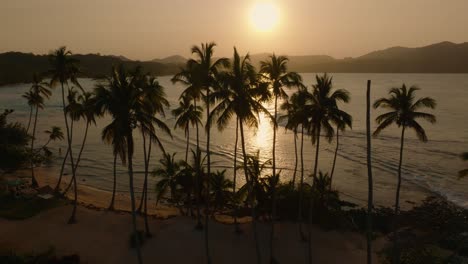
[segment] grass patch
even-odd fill
[[[34,216],[38,214],[43,211],[60,206],[66,204],[66,201],[58,199],[50,199],[46,200],[38,197],[28,198],[16,198],[8,195],[0,196],[0,217],[10,220],[20,220],[29,218]]]

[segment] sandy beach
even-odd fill
[[[129,237],[131,233],[131,218],[129,212],[129,198],[124,195],[116,196],[116,212],[105,210],[110,199],[110,193],[82,186],[79,189],[79,205],[77,213],[77,224],[68,225],[67,220],[72,209],[71,205],[62,206],[41,213],[27,220],[15,221],[0,219],[0,249],[9,249],[18,252],[40,252],[54,246],[58,255],[79,254],[83,263],[134,263],[136,259],[135,251],[129,248]],[[154,236],[143,245],[143,257],[145,262],[171,263],[204,263],[204,233],[194,229],[195,220],[185,216],[180,216],[177,209],[166,205],[160,205],[156,210],[154,200],[150,207],[149,225]],[[232,226],[221,221],[230,222],[230,218],[219,216],[216,222],[211,220],[209,234],[213,263],[255,263],[255,252],[251,226],[247,219],[242,219],[241,229],[245,232],[241,235],[235,234]],[[364,263],[366,256],[364,235],[350,232],[326,231],[314,227],[312,236],[314,263]],[[275,255],[281,263],[306,263],[307,244],[300,242],[296,225],[291,222],[282,222],[277,224],[275,239]],[[259,234],[262,250],[263,261],[267,260],[268,253],[269,224],[262,222],[259,226]],[[52,177],[48,177],[38,169],[40,186],[49,185],[54,186]],[[376,241],[375,252],[379,250],[384,242],[382,238]],[[142,216],[138,220],[139,228],[144,229]]]

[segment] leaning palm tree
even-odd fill
[[[62,140],[64,139],[64,135],[63,132],[60,127],[54,126],[52,126],[51,129],[43,131],[49,136],[47,137],[49,137],[47,142],[46,142],[42,148],[46,148],[51,141]]]
[[[302,87],[302,78],[297,72],[288,72],[287,66],[288,58],[284,56],[277,56],[274,54],[269,57],[269,59],[260,63],[260,72],[265,79],[269,82],[272,94],[274,98],[274,114],[275,124],[273,130],[272,164],[272,175],[277,175],[276,170],[276,133],[277,129],[276,122],[278,118],[278,99],[288,99],[288,94],[284,91],[283,87],[290,88],[294,86],[297,87]],[[274,223],[276,208],[276,191],[272,189],[272,221],[270,235],[270,257],[272,262],[274,262],[273,249]]]
[[[104,128],[102,134],[104,140],[113,145],[113,153],[119,153],[123,163],[127,163],[129,179],[129,188],[131,201],[132,219],[133,234],[136,244],[138,263],[142,263],[140,247],[140,240],[137,231],[134,188],[133,179],[133,159],[134,149],[133,130],[141,125],[142,118],[138,119],[138,115],[142,116],[146,116],[147,120],[153,120],[147,105],[142,94],[142,90],[135,86],[135,81],[122,65],[117,68],[113,67],[111,76],[106,78],[104,82],[97,85],[95,89],[96,99],[96,111],[102,115],[107,114],[111,115],[112,119],[111,123]]]
[[[257,116],[261,112],[266,115],[275,123],[272,116],[262,104],[267,96],[267,86],[258,82],[256,73],[254,68],[250,62],[250,58],[248,54],[242,59],[234,47],[234,58],[232,64],[232,69],[221,76],[222,88],[212,95],[220,101],[209,117],[209,123],[214,122],[215,118],[218,129],[223,130],[227,125],[231,119],[231,117],[235,114],[239,123],[239,129],[241,136],[241,145],[243,156],[243,164],[246,181],[250,181],[247,168],[247,156],[245,144],[244,125],[257,129],[259,120]],[[249,200],[252,208],[252,220],[254,231],[255,244],[257,252],[257,262],[261,264],[261,257],[257,235],[256,224],[256,215],[253,197]]]
[[[321,76],[316,75],[316,84],[313,85],[313,90],[308,97],[308,116],[310,120],[308,131],[312,136],[312,142],[316,145],[315,158],[315,162],[312,176],[313,176],[313,186],[317,180],[318,162],[321,132],[323,131],[329,142],[331,141],[334,135],[334,130],[331,122],[337,122],[334,113],[338,111],[338,102],[349,102],[349,94],[346,90],[338,89],[333,91],[332,78],[325,74]],[[312,229],[313,195],[311,195],[311,201],[309,209],[309,234],[308,241],[309,245],[308,256],[309,263],[312,263],[311,245]]]
[[[333,160],[332,167],[329,178],[330,178],[330,184],[329,188],[331,191],[332,185],[333,177],[335,169],[338,151],[339,151],[339,131],[345,131],[346,127],[352,128],[352,116],[346,112],[342,110],[337,106],[332,108],[329,114],[331,121],[335,124],[336,128],[336,146]],[[344,97],[348,97],[347,101],[342,101],[346,103],[349,102],[349,92],[343,89],[342,89]]]
[[[213,59],[215,44],[216,43],[212,42],[210,43],[202,43],[201,47],[197,46],[193,46],[191,50],[193,54],[198,58],[194,59],[190,59],[187,63],[192,65],[196,70],[196,75],[200,82],[200,86],[205,93],[204,96],[204,100],[206,111],[206,116],[209,117],[210,113],[210,107],[213,102],[210,94],[217,86],[217,77],[221,69],[229,65],[229,61],[227,58]],[[205,216],[205,254],[207,259],[207,263],[211,263],[211,259],[209,251],[208,238],[208,223],[210,206],[209,203],[209,194],[207,191],[205,195],[206,199],[205,200],[206,209]],[[207,118],[205,129],[207,145],[206,144],[207,160],[207,175],[211,175],[210,140],[210,125]],[[207,190],[209,190],[209,180],[206,180]]]
[[[51,92],[48,88],[48,84],[42,81],[42,80],[38,75],[34,75],[33,82],[32,87],[31,85],[28,101],[28,103],[30,106],[35,108],[35,115],[34,119],[33,126],[31,141],[31,162],[32,184],[33,187],[38,187],[38,183],[35,177],[34,170],[34,147],[36,128],[38,116],[39,109],[44,109],[44,98],[50,98]]]
[[[380,108],[391,110],[389,112],[379,115],[376,119],[378,126],[373,134],[376,136],[383,130],[392,124],[396,124],[401,130],[400,155],[397,176],[398,174],[398,180],[396,192],[394,213],[396,218],[399,213],[399,205],[401,181],[402,182],[401,171],[403,160],[404,139],[406,129],[413,129],[416,133],[417,138],[426,143],[428,139],[426,133],[422,126],[418,123],[418,119],[422,119],[432,123],[436,123],[436,118],[434,115],[420,111],[421,108],[428,108],[433,109],[437,106],[435,100],[429,97],[415,98],[415,92],[419,90],[416,86],[412,86],[409,88],[404,84],[399,88],[391,88],[389,91],[389,97],[376,100],[373,105],[375,109]],[[398,263],[399,259],[397,247],[397,239],[395,236],[394,243],[394,263]]]
[[[179,107],[173,110],[172,111],[173,116],[176,117],[176,120],[174,128],[180,128],[184,130],[187,140],[186,145],[185,162],[189,161],[188,160],[188,156],[190,140],[190,126],[195,127],[193,126],[201,125],[202,108],[193,104],[191,99],[186,95],[182,96],[179,102]]]
[[[22,96],[23,98],[27,100],[28,105],[30,109],[30,111],[27,128],[26,131],[27,132],[29,133],[29,129],[32,121],[32,117],[34,108],[34,95],[32,91],[30,90],[28,91],[26,91]]]
[[[49,72],[51,75],[51,79],[50,83],[51,87],[55,87],[59,83],[61,87],[62,97],[62,104],[64,117],[67,136],[67,155],[64,156],[64,164],[69,155],[72,167],[74,169],[74,162],[72,150],[72,142],[68,120],[66,112],[65,95],[65,86],[70,82],[76,86],[81,87],[78,82],[77,78],[77,74],[79,71],[77,65],[78,61],[71,57],[72,52],[66,49],[66,47],[61,47],[56,50],[51,52],[49,55],[49,60],[52,68]],[[61,169],[61,173],[59,176],[59,182],[56,187],[56,190],[58,190],[60,185],[60,181],[63,174]],[[67,222],[74,223],[77,219],[72,218]],[[74,174],[73,169],[72,170],[72,174]]]
[[[460,179],[462,177],[466,177],[468,174],[468,169],[464,169],[464,170],[459,171],[459,175]],[[468,160],[468,152],[464,152],[461,156],[462,159],[466,161]]]

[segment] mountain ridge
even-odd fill
[[[421,47],[412,48],[397,46],[381,50],[376,50],[355,58],[336,59],[327,55],[313,55],[289,56],[289,70],[299,72],[360,73],[468,73],[468,42],[456,43],[445,41]],[[112,66],[122,64],[130,68],[139,65],[147,72],[154,75],[171,75],[177,73],[188,59],[179,55],[174,55],[163,58],[146,61],[131,60],[123,56],[92,54],[74,54],[73,56],[80,61],[81,77],[97,77],[109,74]],[[36,55],[35,53],[11,52],[0,53],[0,85],[26,82],[30,82],[34,72],[45,73],[50,69],[47,55]],[[259,68],[260,61],[267,59],[270,53],[259,53],[250,55],[252,64]]]

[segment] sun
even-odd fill
[[[272,31],[279,22],[279,11],[278,7],[274,4],[270,2],[258,2],[252,7],[250,15],[251,22],[257,31],[266,32]]]

